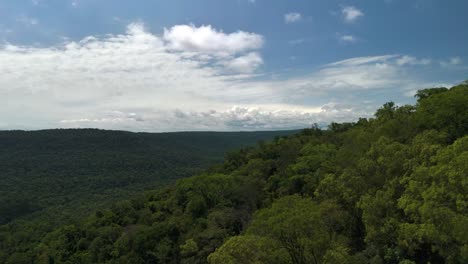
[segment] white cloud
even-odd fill
[[[348,59],[332,63],[327,65],[328,66],[357,66],[367,64],[380,63],[385,62],[387,61],[401,56],[398,55],[384,55],[380,56],[374,56],[360,57]]]
[[[235,72],[244,73],[251,73],[253,72],[259,67],[263,64],[263,60],[259,54],[255,52],[254,52],[249,53],[249,54],[235,58],[231,60],[222,62],[222,66],[223,65],[228,69]]]
[[[263,64],[263,60],[258,52],[254,52],[263,46],[264,40],[262,35],[241,31],[227,34],[217,30],[208,25],[199,27],[192,25],[178,25],[168,29],[164,29],[163,39],[166,41],[165,45],[168,50],[172,52],[183,53],[183,57],[195,59],[205,63],[213,62],[218,65],[225,66],[223,70],[229,70],[237,72],[246,73],[254,72],[257,68]]]
[[[423,86],[419,85],[420,86],[413,85],[413,88],[408,89],[407,88],[405,93],[404,91],[404,96],[412,98],[414,98],[414,97],[419,89],[424,88],[443,87],[452,87],[460,83],[456,82],[450,83],[448,83],[432,82],[434,83],[427,83],[427,84]]]
[[[353,43],[357,41],[357,38],[355,36],[351,35],[342,35],[341,37],[340,35],[340,40],[343,42],[349,43]]]
[[[58,127],[93,127],[142,131],[207,130],[241,130],[295,128],[307,126],[315,122],[352,121],[358,117],[371,115],[381,102],[365,103],[367,91],[399,91],[403,93],[418,87],[421,82],[407,73],[403,65],[396,63],[403,56],[393,55],[355,58],[328,64],[318,70],[302,76],[283,79],[271,79],[250,74],[264,62],[258,52],[263,43],[263,38],[257,34],[242,32],[227,34],[208,26],[201,32],[193,25],[172,27],[161,36],[150,33],[142,24],[130,24],[125,34],[98,37],[90,36],[78,42],[66,41],[63,45],[48,47],[32,47],[7,44],[0,47],[0,119],[4,129],[32,129]],[[182,36],[179,30],[187,28],[188,36]],[[207,43],[207,38],[218,43]]]
[[[327,65],[317,72],[304,79],[296,80],[296,87],[303,93],[307,93],[311,95],[315,92],[347,91],[358,90],[382,89],[390,86],[398,82],[397,75],[401,79],[399,68],[395,65],[394,61],[388,61],[391,56],[380,56],[369,58],[357,58],[350,60],[345,60]]]
[[[208,53],[223,56],[230,56],[252,50],[260,49],[263,46],[264,40],[262,36],[254,33],[240,31],[233,33],[227,34],[221,31],[218,31],[210,26],[205,26],[197,27],[193,25],[178,25],[164,31],[164,40],[168,42],[169,49],[178,51]]]
[[[451,63],[449,64],[456,65],[461,64],[462,62],[461,58],[459,57],[455,57],[451,58],[449,62]]]
[[[350,23],[354,22],[359,18],[365,15],[364,14],[361,10],[360,10],[353,6],[344,6],[341,11],[343,16],[344,21]]]
[[[299,13],[295,12],[291,12],[284,15],[284,19],[285,23],[289,24],[291,23],[300,22],[298,21],[302,20],[302,15]]]
[[[172,111],[156,111],[151,113],[147,113],[145,117],[141,117],[134,113],[125,113],[118,111],[107,111],[104,116],[97,118],[86,118],[71,120],[61,120],[61,124],[65,127],[98,127],[110,129],[127,124],[130,129],[141,131],[154,131],[162,126],[169,127],[173,130],[256,130],[295,129],[310,127],[313,123],[326,124],[332,120],[338,122],[342,122],[355,120],[357,115],[361,117],[370,117],[374,111],[374,107],[368,104],[354,105],[346,105],[332,102],[317,108],[309,109],[283,109],[279,105],[274,111],[268,108],[235,106],[224,110],[190,111],[185,111],[176,109]]]
[[[436,83],[426,82],[422,81],[411,74],[407,65],[401,65],[397,62],[405,56],[399,55],[384,55],[382,56],[373,56],[353,58],[332,63],[323,66],[320,70],[300,78],[290,79],[284,82],[277,82],[274,86],[278,89],[282,89],[279,87],[288,87],[283,95],[284,100],[297,103],[302,98],[318,98],[329,95],[337,96],[337,94],[343,94],[348,96],[347,101],[356,103],[361,102],[364,98],[353,98],[353,94],[370,94],[374,91],[381,91],[378,93],[395,93],[406,96],[408,92],[423,88],[432,87]]]
[[[453,57],[451,58],[450,58],[446,61],[441,61],[440,64],[442,67],[447,67],[454,66],[462,64],[462,59],[459,57]]]
[[[398,65],[427,65],[431,63],[431,60],[426,58],[420,59],[418,59],[414,57],[405,55],[397,59],[397,61],[396,61]]]

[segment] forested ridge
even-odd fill
[[[116,203],[107,209],[98,210],[87,217],[73,224],[64,225],[34,240],[21,240],[26,234],[15,229],[14,225],[3,225],[0,231],[0,263],[280,263],[455,263],[468,263],[468,82],[449,88],[432,88],[418,91],[416,105],[398,106],[390,102],[378,109],[374,118],[360,120],[354,123],[331,123],[327,130],[314,126],[292,135],[229,153],[222,164],[214,166],[196,176],[179,180],[174,184],[155,190],[146,192],[137,198]]]
[[[295,131],[235,132],[188,132],[166,133],[134,133],[122,131],[110,131],[94,129],[57,129],[53,130],[27,131],[0,131],[0,225],[22,216],[52,208],[61,211],[71,209],[75,211],[81,206],[86,209],[90,204],[113,198],[126,197],[133,193],[138,193],[145,189],[153,189],[180,178],[193,175],[214,164],[222,162],[224,152],[254,144],[260,140],[272,140],[275,136],[292,134]]]
[[[224,152],[255,144],[260,140],[271,140],[278,135],[287,135],[298,131],[230,132],[188,132],[166,133],[134,133],[122,131],[110,131],[94,129],[56,129],[35,131],[0,131],[0,225],[10,223],[0,228],[0,233],[9,233],[17,244],[13,248],[3,240],[4,236],[0,234],[0,264],[5,262],[5,256],[10,256],[12,250],[22,251],[28,248],[56,226],[78,221],[98,209],[109,207],[112,203],[138,195],[144,191],[162,187],[173,182],[177,179],[193,175],[215,164],[222,163]]]

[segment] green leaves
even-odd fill
[[[334,260],[349,258],[344,239],[336,232],[344,229],[344,223],[338,218],[344,216],[339,208],[329,202],[321,206],[310,199],[297,196],[287,196],[276,201],[270,208],[261,210],[257,212],[245,235],[232,238],[208,258],[210,263],[321,263],[330,263]]]
[[[408,179],[406,190],[398,201],[398,206],[403,209],[410,222],[401,224],[400,239],[410,252],[419,251],[424,244],[431,245],[433,251],[446,259],[450,263],[461,263],[466,260],[465,251],[465,246],[468,242],[468,233],[465,228],[468,224],[468,209],[467,205],[468,197],[468,137],[465,136],[446,148],[439,151],[437,155],[433,158],[434,164],[418,167]]]
[[[466,105],[468,101],[468,84],[462,84],[452,88],[448,91],[442,92],[429,90],[429,96],[422,100],[418,100],[417,110],[414,118],[421,129],[435,129],[447,132],[447,133],[452,141],[467,134],[468,132],[468,112],[466,108]]]
[[[230,238],[218,249],[208,257],[208,263],[213,264],[262,264],[275,263],[282,264],[291,263],[287,252],[276,240],[266,237],[251,235],[244,235]]]

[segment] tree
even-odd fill
[[[321,210],[320,206],[309,198],[303,198],[295,195],[284,197],[273,203],[271,208],[261,210],[255,214],[253,221],[247,230],[246,234],[268,238],[273,240],[286,250],[290,258],[291,263],[314,263],[316,264],[321,263],[328,250],[333,248],[338,245],[342,246],[345,244],[337,234],[330,230],[322,217]]]
[[[443,87],[439,87],[441,88],[431,88],[419,90],[417,92],[415,95],[415,96],[419,102],[420,101],[436,94],[447,92],[450,89]]]
[[[276,240],[266,237],[251,235],[246,235],[240,236],[233,237],[228,240],[218,249],[208,257],[208,263],[213,264],[266,264],[273,263],[282,264],[291,263],[287,252]]]
[[[407,220],[402,223],[399,228],[399,244],[414,257],[434,263],[443,259],[448,263],[464,263],[468,261],[468,233],[466,227],[468,223],[468,182],[466,177],[468,173],[468,136],[465,136],[439,152],[434,158],[435,164],[431,166],[423,165],[417,168],[411,176],[404,179],[407,186],[402,196],[398,200],[398,205],[405,213]]]

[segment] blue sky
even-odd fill
[[[315,123],[352,121],[361,116],[369,117],[385,101],[394,101],[399,104],[413,103],[416,89],[443,85],[449,86],[467,79],[468,43],[467,1],[405,0],[344,1],[228,0],[115,1],[105,0],[0,0],[0,129],[37,129],[59,127],[93,127],[139,131],[212,130],[254,130],[299,128]]]

